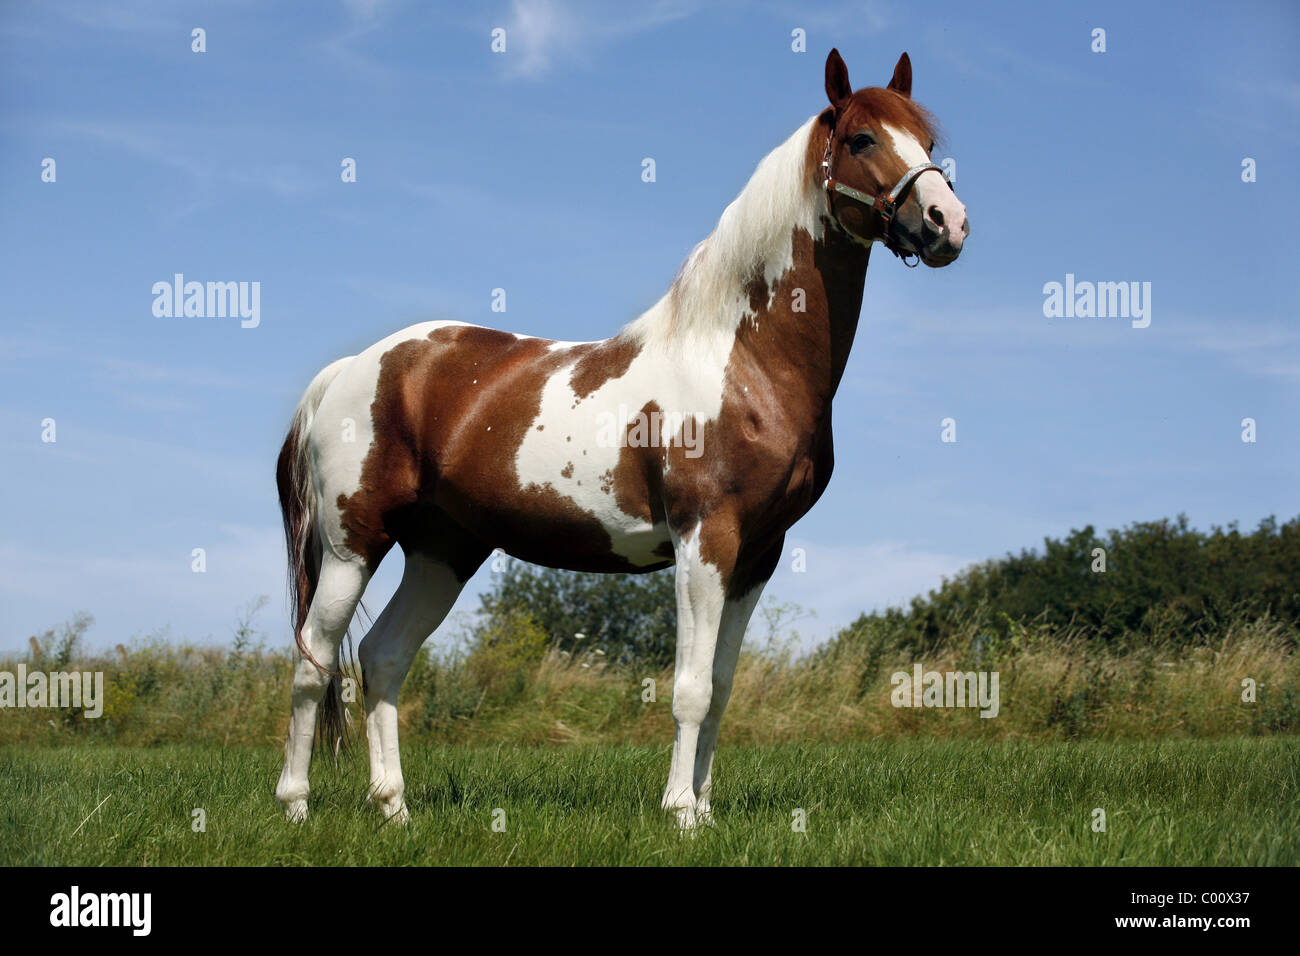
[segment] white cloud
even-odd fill
[[[592,51],[628,36],[652,30],[690,15],[696,6],[687,0],[653,0],[633,6],[610,7],[589,3],[565,2],[558,0],[513,0],[510,16],[505,25],[507,70],[509,76],[530,79],[540,78],[562,63],[568,65],[585,62]]]
[[[573,19],[565,8],[554,0],[515,0],[511,18],[506,29],[507,54],[511,56],[512,74],[535,78],[549,71],[555,56],[570,53],[575,46],[578,30]]]

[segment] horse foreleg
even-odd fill
[[[702,540],[734,541],[731,535],[711,535],[712,529],[698,525],[676,541],[676,593],[678,614],[676,656],[672,701],[676,730],[671,768],[662,801],[663,809],[675,811],[680,826],[685,829],[693,828],[697,821],[696,766],[702,726],[709,715],[713,693],[715,661],[718,650],[720,628],[724,616],[726,583],[734,564],[734,554],[716,555],[702,548]]]
[[[731,693],[736,666],[746,628],[766,582],[761,582],[739,599],[728,599],[724,608],[713,669],[712,690],[709,709],[701,725],[694,770],[697,821],[704,823],[711,823],[711,798],[712,768],[721,720]]]

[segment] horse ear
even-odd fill
[[[906,97],[910,98],[912,83],[912,71],[910,59],[907,53],[903,52],[896,64],[892,78],[887,88],[895,91]]]
[[[849,81],[847,68],[837,49],[833,48],[828,55],[825,66],[825,87],[830,104],[838,110],[840,104],[852,94],[852,88]]]

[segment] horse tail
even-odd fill
[[[277,462],[277,482],[288,560],[288,586],[294,636],[299,654],[331,678],[319,712],[319,742],[341,740],[344,735],[345,718],[341,700],[341,672],[328,670],[317,662],[303,641],[302,630],[317,587],[322,557],[322,545],[316,525],[317,497],[311,473],[309,442],[313,421],[328,388],[352,357],[334,361],[316,375],[299,401]]]

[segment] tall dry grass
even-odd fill
[[[1243,618],[1229,623],[1208,643],[1183,647],[1171,641],[1123,641],[1103,647],[1083,633],[1016,625],[1004,641],[982,638],[976,627],[958,628],[947,645],[919,654],[902,646],[883,622],[870,622],[814,654],[800,655],[777,643],[742,654],[723,730],[724,740],[753,743],[814,740],[831,742],[909,737],[1054,739],[1192,737],[1294,733],[1300,729],[1300,670],[1295,629],[1275,620]],[[538,744],[663,742],[672,736],[671,670],[647,672],[610,664],[597,654],[571,655],[547,649],[546,637],[527,619],[512,619],[471,648],[444,655],[421,654],[403,688],[399,711],[405,741]],[[0,659],[0,671],[15,672],[20,659],[29,669],[101,671],[105,679],[104,714],[98,720],[67,710],[0,709],[0,744],[54,744],[98,740],[144,746],[172,742],[281,744],[286,727],[291,667],[289,653],[254,646],[243,631],[232,648],[195,647],[148,639],[106,655],[81,654],[76,636],[64,632],[24,658]],[[1000,681],[1000,713],[983,719],[974,708],[898,708],[891,704],[891,674],[911,671],[915,661],[932,671],[997,671]],[[1255,702],[1242,700],[1247,679],[1257,685]],[[358,726],[363,712],[358,702],[351,709]]]

